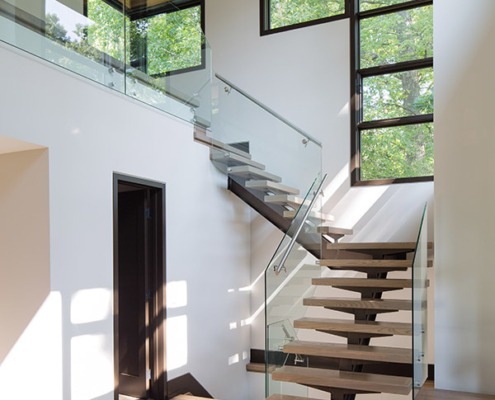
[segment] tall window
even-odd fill
[[[261,16],[261,35],[268,34],[325,22],[346,17],[350,14],[347,6],[348,0],[260,0]]]
[[[352,184],[374,184],[431,180],[433,176],[433,23],[432,18],[433,0],[354,0],[352,6],[352,41],[355,45],[355,52],[351,55],[354,74],[352,82]]]

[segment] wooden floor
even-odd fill
[[[416,399],[417,400],[482,400],[495,399],[495,396],[456,392],[436,389],[434,388],[432,383],[427,382]]]

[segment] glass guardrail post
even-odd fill
[[[421,220],[416,249],[414,257],[412,272],[413,288],[412,292],[413,310],[412,314],[413,334],[413,349],[412,353],[413,359],[413,383],[412,394],[413,400],[418,395],[428,376],[427,345],[427,277],[428,252],[427,229],[427,207],[425,206]]]

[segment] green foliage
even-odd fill
[[[431,5],[370,18],[363,19],[360,24],[361,46],[360,63],[361,69],[373,66],[391,64],[405,61],[422,59],[433,55],[433,10]]]
[[[391,13],[363,19],[360,24],[360,34],[361,68],[365,68],[421,59],[433,56],[433,35],[432,6],[423,6],[418,8]],[[361,131],[361,180],[425,176],[433,174],[433,124],[421,124]],[[388,74],[371,76],[363,79],[362,95],[363,101],[363,121],[369,121],[405,117],[433,113],[433,68],[425,68]],[[404,2],[391,0],[361,1],[361,9],[366,10]]]
[[[434,164],[433,159],[433,124],[418,124],[372,130],[362,132],[361,137],[361,179],[366,180],[428,176],[433,175]]]
[[[329,0],[325,1],[319,0],[265,0],[270,2],[270,28],[272,29],[320,19],[345,13],[345,0]]]
[[[88,24],[77,24],[74,34],[75,38],[71,39],[57,15],[51,14],[46,15],[46,35],[73,50],[96,61],[100,60],[102,56],[108,55],[128,65],[134,65],[142,71],[152,76],[160,76],[169,72],[201,65],[201,53],[203,41],[203,35],[200,27],[201,15],[199,6],[156,15],[152,17],[131,21],[124,13],[101,0],[87,0],[87,10]]]
[[[360,0],[360,5],[359,7],[360,11],[365,11],[379,8],[388,6],[395,5],[406,2],[411,0]]]

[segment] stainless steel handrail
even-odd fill
[[[283,268],[286,261],[293,247],[296,242],[298,236],[301,231],[303,226],[309,215],[318,197],[322,187],[327,175],[325,174],[320,183],[310,204],[305,212],[301,222],[298,227],[294,235],[292,236],[279,265],[274,267],[274,272],[278,275]]]
[[[322,143],[318,140],[313,137],[300,128],[295,125],[267,106],[262,103],[228,80],[215,72],[215,77],[226,84],[263,109],[281,121],[288,126],[302,135],[306,139],[316,144],[317,146],[322,147]]]

